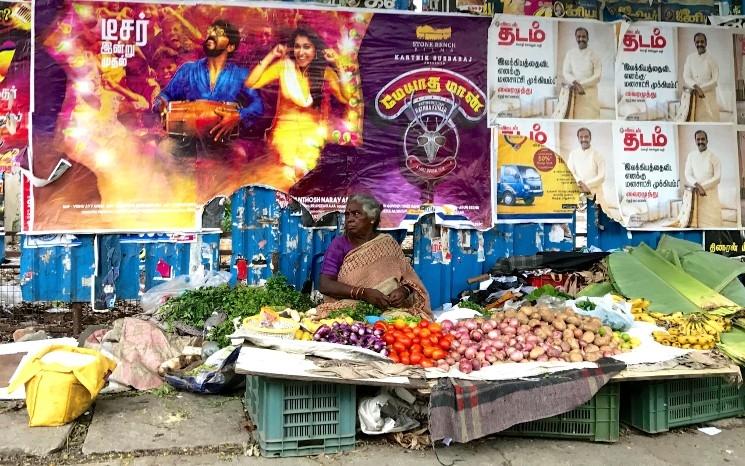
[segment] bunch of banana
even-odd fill
[[[670,329],[670,331],[656,331],[652,333],[654,340],[664,345],[687,349],[706,350],[714,348],[716,341],[714,336],[710,335],[683,335],[678,332],[677,329]]]
[[[301,328],[297,330],[296,331],[294,335],[294,339],[299,340],[310,341],[314,338],[313,337],[314,332],[312,333],[308,331]]]
[[[658,323],[656,319],[651,316],[648,312],[648,310],[650,303],[648,300],[640,298],[635,298],[630,301],[632,315],[634,316],[634,320],[656,324]]]
[[[704,313],[697,313],[685,315],[679,312],[668,315],[659,315],[655,313],[649,314],[658,320],[660,324],[667,327],[667,332],[653,332],[653,337],[660,343],[672,346],[689,349],[711,349],[719,340],[721,333],[730,330],[732,324],[730,319],[720,316]]]

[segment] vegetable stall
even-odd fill
[[[192,325],[208,321],[212,313],[230,306],[224,321],[212,329],[211,337],[224,344],[242,345],[235,371],[247,377],[246,402],[263,455],[294,456],[352,450],[358,423],[365,434],[390,433],[424,424],[431,442],[465,442],[491,434],[551,436],[611,442],[618,440],[620,422],[651,433],[682,425],[741,414],[745,408],[738,363],[745,352],[741,297],[745,288],[736,278],[717,284],[720,293],[709,287],[712,279],[686,269],[705,260],[719,260],[685,242],[664,239],[656,251],[644,245],[609,255],[598,264],[606,270],[571,294],[563,286],[529,286],[531,271],[514,271],[508,289],[499,289],[500,274],[495,274],[464,294],[461,301],[429,322],[395,310],[384,311],[361,303],[319,319],[309,298],[293,290],[280,275],[272,277],[264,286],[191,291],[166,303],[159,312],[170,325],[181,326],[179,309],[200,293],[226,293],[210,307],[189,306]],[[382,405],[409,408],[419,400],[421,422],[398,418]],[[318,416],[330,420],[323,430],[310,427]],[[743,266],[732,260],[718,265],[738,269]],[[668,421],[661,423],[655,417],[668,410]],[[647,285],[629,273],[629,263]],[[301,430],[289,427],[294,424],[308,426]],[[404,401],[395,395],[405,389]]]

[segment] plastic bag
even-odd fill
[[[221,271],[210,271],[206,272],[199,270],[191,275],[179,275],[168,281],[152,288],[143,294],[141,300],[141,305],[145,314],[151,315],[170,298],[181,295],[188,290],[204,287],[211,287],[218,286],[229,283],[231,276],[229,272]]]
[[[29,426],[58,426],[66,424],[74,420],[89,408],[105,384],[107,376],[115,369],[116,363],[96,350],[63,345],[51,345],[38,352],[26,362],[11,382],[7,390],[11,393],[21,386],[25,384],[27,410],[29,415]]]
[[[217,394],[231,391],[239,387],[245,378],[235,373],[235,364],[240,352],[240,346],[233,347],[229,346],[211,355],[204,363],[190,370],[178,370],[165,373],[165,379],[168,384],[179,390],[205,394]]]
[[[387,391],[383,391],[380,395],[372,398],[365,398],[361,400],[358,409],[358,415],[360,422],[360,427],[364,434],[375,435],[411,430],[419,426],[419,422],[405,414],[407,404]]]
[[[567,306],[571,306],[576,313],[584,316],[595,317],[601,320],[603,324],[609,326],[615,331],[624,331],[630,328],[634,322],[634,318],[631,312],[631,304],[625,301],[617,301],[609,294],[600,298],[590,297],[583,297],[573,301],[566,301]],[[584,310],[576,305],[586,301],[590,301],[595,305],[595,309],[591,310]]]

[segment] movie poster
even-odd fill
[[[495,127],[501,118],[603,120],[615,118],[615,103],[612,97],[615,73],[614,54],[607,52],[616,46],[613,25],[593,21],[556,19],[499,15],[494,18],[489,37],[489,123]]]
[[[276,7],[140,3],[45,1],[37,2],[36,30],[36,82],[35,101],[45,103],[34,112],[31,169],[38,179],[51,179],[47,184],[27,186],[23,228],[28,232],[189,231],[200,230],[201,208],[217,196],[228,196],[245,185],[265,185],[290,194],[318,217],[330,211],[342,210],[348,194],[370,192],[385,205],[381,227],[397,227],[408,210],[447,204],[478,228],[490,227],[490,175],[488,171],[490,134],[486,122],[486,52],[481,46],[489,25],[487,18],[458,17]]]
[[[25,156],[28,144],[30,100],[31,46],[32,4],[24,2],[0,2],[0,172],[9,172],[18,160]]]
[[[613,173],[619,208],[605,213],[623,224],[629,229],[650,230],[681,229],[738,229],[741,224],[740,171],[731,167],[740,167],[734,128],[730,125],[681,125],[653,122],[618,122],[613,125]]]
[[[705,123],[710,122],[735,122],[735,84],[731,32],[723,28],[684,26],[675,26],[658,23],[636,23],[625,26],[620,37],[617,65],[617,109],[618,119],[630,121],[664,121]]]

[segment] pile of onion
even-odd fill
[[[568,308],[558,313],[545,306],[524,306],[519,311],[511,310],[496,313],[490,320],[482,318],[463,320],[456,323],[449,321],[442,322],[443,333],[450,333],[456,337],[451,346],[451,350],[446,359],[437,364],[439,368],[445,370],[455,366],[465,374],[496,364],[506,362],[519,363],[533,361],[563,361],[570,362],[593,361],[621,353],[618,341],[614,340],[612,329],[602,325],[600,320],[578,315]]]

